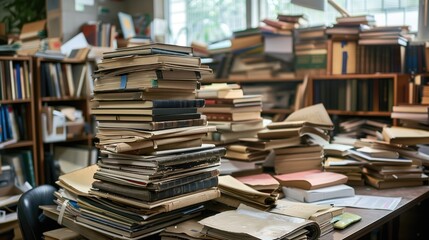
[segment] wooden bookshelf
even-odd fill
[[[17,141],[13,141],[9,144],[4,144],[0,149],[0,153],[4,161],[9,154],[19,154],[20,158],[23,158],[26,153],[29,158],[25,158],[30,162],[21,161],[21,167],[25,174],[25,178],[30,184],[39,185],[40,181],[38,174],[39,168],[38,161],[36,133],[35,100],[33,69],[33,60],[31,57],[9,56],[0,56],[2,74],[1,79],[0,106],[10,106],[13,110],[14,121],[10,123],[16,126],[19,133]],[[14,76],[10,75],[11,71],[5,70],[6,65],[11,63]],[[21,83],[18,83],[18,75]],[[12,85],[12,81],[15,81],[14,86]],[[33,178],[34,182],[30,179]],[[4,132],[6,129],[2,129]],[[19,73],[17,72],[19,68]]]
[[[310,76],[307,88],[307,104],[311,105],[319,103],[323,103],[331,115],[363,117],[381,117],[390,118],[392,107],[396,105],[407,103],[408,99],[408,87],[410,76],[406,74],[384,73],[379,73],[375,74],[356,74],[334,75]]]
[[[37,133],[37,138],[39,164],[40,168],[39,175],[42,183],[45,183],[46,175],[46,170],[45,153],[52,154],[54,149],[54,146],[58,144],[65,145],[84,145],[89,147],[93,145],[93,137],[91,127],[90,104],[89,106],[90,95],[89,91],[90,91],[89,81],[93,80],[88,78],[88,73],[83,73],[83,71],[89,71],[82,67],[87,65],[87,61],[72,61],[68,60],[64,61],[40,58],[36,58],[35,62],[36,72],[36,85],[35,83],[36,98],[35,103],[38,116],[37,121],[37,126],[39,126]],[[50,106],[54,107],[59,106],[72,106],[81,111],[85,122],[84,132],[80,135],[76,135],[70,136],[66,134],[65,140],[51,142],[47,143],[43,141],[42,120],[42,112],[44,106]],[[61,66],[60,71],[65,64],[70,65],[73,70],[76,68],[80,69],[82,66],[81,73],[78,70],[76,75],[73,71],[72,78],[75,89],[75,92],[81,80],[79,75],[84,74],[86,74],[80,95],[76,95],[76,92],[71,93],[70,84],[68,76],[64,76],[60,79],[58,74],[56,79],[54,76],[46,77],[46,72],[42,73],[44,67],[47,68],[51,65],[57,65]],[[52,83],[54,87],[60,88],[60,95],[58,95],[58,89],[46,89],[49,82],[46,81],[57,81],[56,83]]]

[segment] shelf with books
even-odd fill
[[[53,159],[54,150],[56,145],[83,145],[89,147],[93,145],[93,137],[91,127],[92,119],[90,113],[90,107],[89,103],[92,79],[90,79],[91,74],[88,70],[88,61],[64,61],[40,58],[36,58],[35,62],[36,70],[36,82],[35,86],[36,96],[36,110],[38,114],[37,123],[38,129],[37,133],[38,139],[37,143],[39,151],[39,165],[42,166],[39,172],[41,182],[45,183],[50,170],[44,167],[50,164],[45,162],[45,158]]]
[[[19,184],[23,184],[26,181],[35,187],[39,182],[37,175],[38,169],[37,147],[36,140],[35,116],[33,78],[33,61],[31,57],[5,56],[1,56],[0,61],[0,153],[2,160],[2,165],[10,165],[15,172]]]
[[[408,88],[410,76],[406,74],[400,74],[388,73],[386,74],[356,74],[334,75],[311,76],[308,83],[307,103],[311,105],[319,103],[323,103],[330,114],[355,117],[389,117],[393,106],[408,102]]]

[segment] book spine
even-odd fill
[[[206,116],[208,121],[233,121],[232,116],[231,114],[225,113],[226,114],[220,113],[205,113]]]
[[[177,128],[195,126],[202,126],[206,125],[207,121],[205,119],[201,118],[199,119],[180,120],[172,121],[153,122],[151,123],[152,129],[150,130],[160,130],[164,129]]]
[[[159,200],[197,191],[214,187],[218,185],[218,177],[213,177],[211,178],[202,180],[183,185],[163,191],[154,192],[156,191],[143,190],[138,188],[126,187],[120,185],[103,182],[99,181],[95,181],[92,185],[93,188],[110,193],[113,193],[121,195],[126,196],[140,200],[150,202],[158,201]]]
[[[163,166],[172,166],[181,164],[186,163],[197,162],[206,159],[212,158],[214,157],[219,158],[225,155],[227,149],[223,148],[216,148],[212,149],[190,153],[186,153],[178,155],[170,155],[165,157],[161,157],[157,159],[158,165],[162,167]]]
[[[193,108],[198,107],[196,108],[202,107],[206,104],[205,103],[204,99],[197,99],[193,100],[153,100],[153,108]]]
[[[219,170],[214,170],[209,172],[205,172],[198,174],[168,181],[161,181],[160,183],[156,183],[150,184],[147,186],[148,188],[156,191],[161,191],[177,187],[178,186],[210,178],[214,177],[219,175]]]
[[[179,120],[192,119],[197,119],[201,118],[201,114],[197,113],[193,113],[189,114],[181,114],[173,115],[175,114],[169,115],[162,115],[152,116],[152,120],[156,122],[161,121]],[[118,114],[117,119],[120,120],[120,115],[119,116]]]

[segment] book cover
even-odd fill
[[[313,202],[325,200],[334,198],[349,197],[353,197],[355,194],[354,188],[351,187],[344,184],[337,185],[311,190],[308,190],[290,187],[284,187],[282,188],[286,198],[290,198],[297,201],[302,202]]]
[[[306,190],[310,190],[315,189],[342,184],[346,184],[348,177],[342,174],[329,172],[322,172],[319,170],[307,170],[309,171],[304,171],[293,173],[278,175],[273,176],[280,182],[282,186],[298,188]]]

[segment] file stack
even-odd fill
[[[301,202],[315,202],[334,198],[349,197],[354,197],[354,189],[346,184],[348,177],[342,174],[330,172],[323,172],[319,170],[307,170],[309,171],[304,171],[286,174],[277,175],[273,176],[280,182],[284,194],[286,198]]]
[[[275,206],[278,197],[278,193],[268,193],[257,190],[251,187],[246,185],[237,179],[231,176],[226,175],[219,177],[219,188],[221,192],[221,197],[215,200],[216,201],[233,208],[238,208],[241,203],[260,209],[265,210],[269,209]]]
[[[285,200],[281,200],[277,202],[277,206],[269,211],[272,213],[311,220],[315,221],[319,225],[321,232],[321,236],[333,231],[334,227],[332,221],[334,217],[340,216],[343,212],[345,208],[339,207],[333,207],[329,205],[318,205],[309,203],[305,203],[295,202]]]
[[[98,139],[97,146],[101,152],[97,168],[92,174],[94,179],[88,181],[91,186],[88,193],[89,198],[78,198],[79,209],[73,208],[70,212],[78,222],[115,238],[138,238],[156,234],[165,227],[196,216],[204,209],[203,202],[216,198],[221,194],[217,188],[220,160],[225,153],[225,148],[217,148],[213,145],[202,145],[202,139],[205,134],[215,131],[215,127],[206,125],[206,119],[197,112],[197,108],[204,106],[204,100],[195,99],[195,91],[203,74],[210,74],[211,70],[201,65],[199,58],[193,57],[191,48],[162,44],[151,44],[137,47],[126,48],[104,54],[104,58],[99,65],[99,70],[95,73],[94,98],[97,103],[92,110],[99,124],[96,135]]]
[[[267,126],[268,129],[258,131],[258,139],[240,139],[251,147],[262,150],[274,149],[275,156],[274,163],[275,172],[278,174],[295,172],[313,169],[321,169],[323,157],[323,150],[322,145],[328,144],[329,140],[328,130],[333,129],[333,125],[323,105],[320,104],[301,109],[291,114],[285,121],[281,122],[272,123]]]

